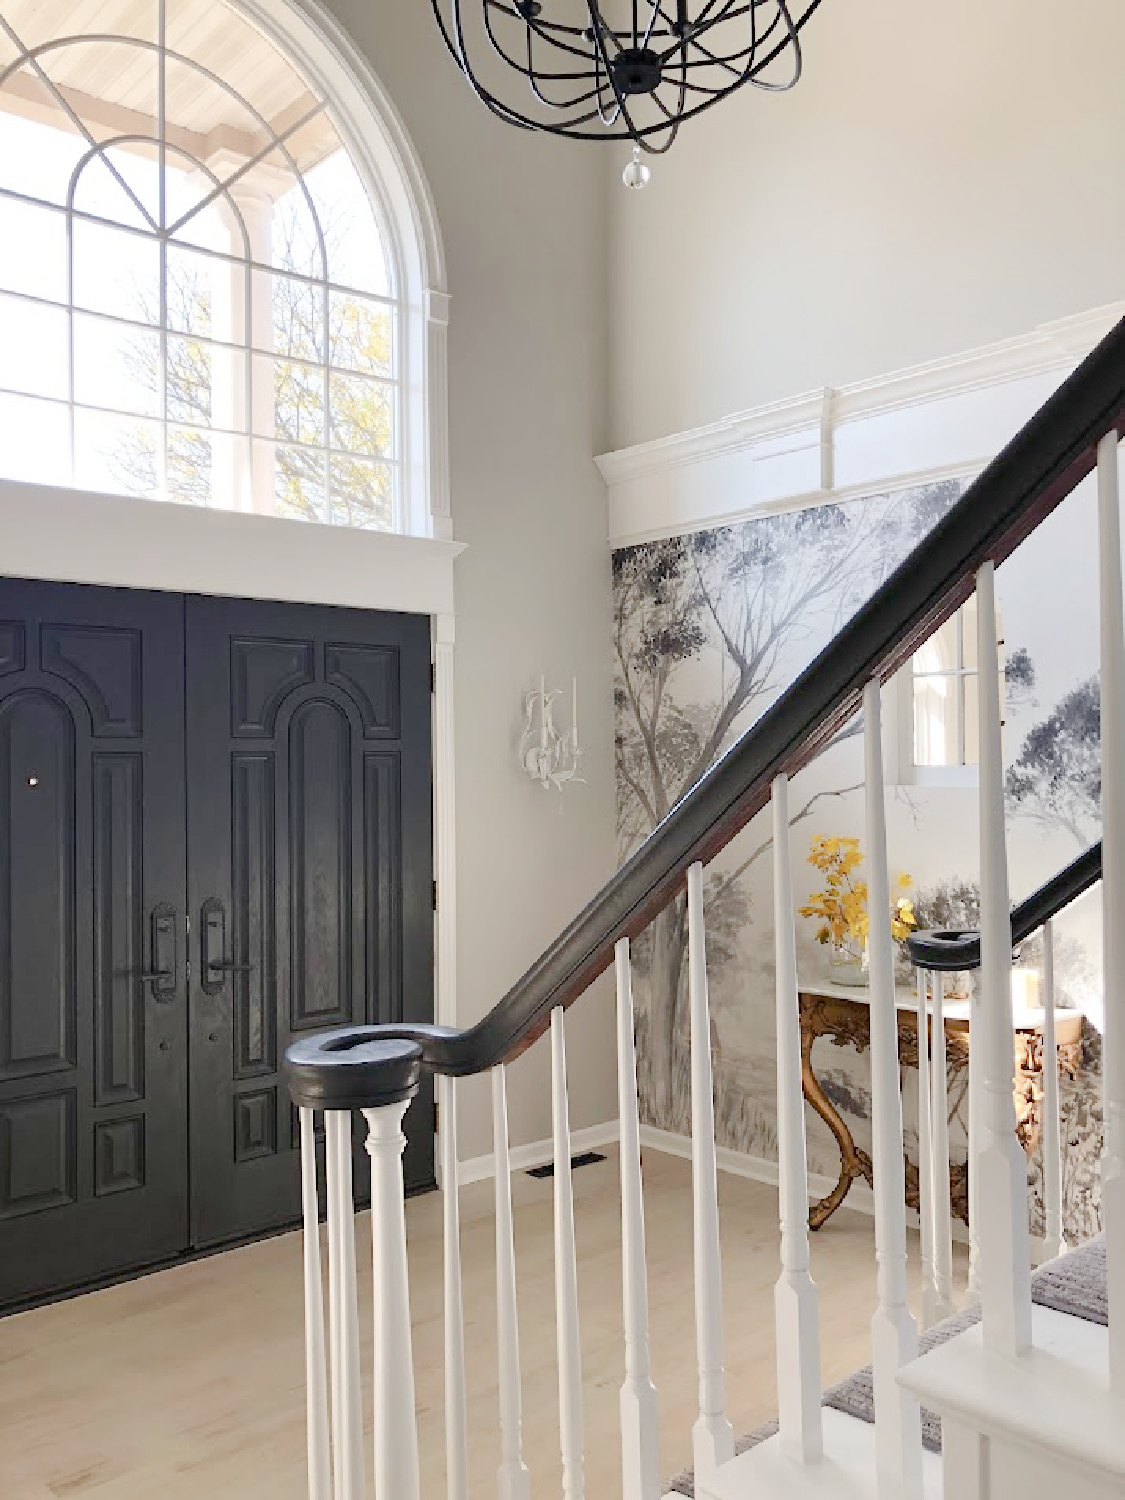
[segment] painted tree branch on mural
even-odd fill
[[[1070,834],[1083,850],[1099,836],[1101,821],[1100,694],[1098,676],[1092,676],[1068,693],[1045,719],[1034,725],[1025,737],[1018,756],[1006,775],[1007,804],[1015,814],[1030,817],[1046,831],[1061,829]]]
[[[952,482],[891,496],[817,507],[625,549],[614,554],[614,641],[619,844],[623,858],[649,833],[749,722],[759,716],[957,498],[960,486]],[[656,1114],[671,1117],[674,1055],[682,1025],[682,986],[686,940],[684,904],[677,900],[652,922],[647,943],[650,1062]],[[753,850],[731,873],[713,873],[707,883],[709,961],[721,962],[731,934],[748,921],[748,902],[739,889],[739,877],[770,845]]]

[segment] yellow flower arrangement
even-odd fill
[[[816,933],[816,940],[862,958],[869,931],[868,886],[866,881],[856,877],[855,873],[863,862],[859,838],[813,836],[807,861],[825,875],[825,889],[814,894],[799,910],[800,916],[818,919],[821,924]],[[906,896],[899,896],[890,913],[892,935],[897,942],[903,942],[917,925],[912,902]],[[897,877],[898,890],[909,890],[913,878],[904,873]]]

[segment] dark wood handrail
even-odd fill
[[[1102,878],[1102,845],[1099,840],[1027,898],[1011,910],[1012,949],[1042,927]],[[924,930],[910,935],[905,944],[915,967],[944,972],[976,970],[980,965],[980,935],[978,930]]]
[[[546,1030],[553,1008],[570,1006],[612,962],[617,940],[637,937],[684,883],[689,865],[714,858],[768,801],[773,778],[802,768],[859,710],[864,684],[876,677],[886,681],[973,592],[976,573],[984,563],[1004,560],[1095,466],[1097,444],[1108,431],[1125,425],[1125,322],[1124,318],[1034,415],[927,536],[778,700],[736,741],[676,805],[624,865],[486,1016],[466,1030],[420,1026],[371,1027],[372,1034],[417,1041],[427,1069],[454,1077],[478,1073],[518,1055]]]

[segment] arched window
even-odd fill
[[[0,0],[0,477],[390,531],[425,531],[418,519],[419,421],[409,410],[426,339],[408,325],[423,303],[380,185],[346,146],[332,104],[248,13],[225,0]]]

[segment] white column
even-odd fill
[[[551,1014],[553,1156],[554,1162],[554,1239],[557,1343],[561,1450],[564,1500],[585,1500],[581,1353],[568,1100],[565,1052],[564,1011],[559,1006]]]
[[[468,1486],[466,1387],[461,1257],[460,1249],[458,1160],[456,1121],[456,1087],[454,1078],[439,1075],[437,1079],[443,1206],[443,1273],[444,1307],[445,1407],[447,1485],[448,1500],[467,1500]]]
[[[1125,1024],[1125,770],[1125,638],[1123,624],[1121,538],[1117,431],[1110,431],[1098,446],[1099,547],[1101,642],[1101,722],[1103,891],[1103,979],[1105,1000],[1103,1042],[1103,1103],[1105,1146],[1102,1161],[1102,1221],[1106,1237],[1110,1334],[1110,1383],[1114,1394],[1125,1399]]]
[[[301,1108],[299,1112],[302,1191],[305,1331],[308,1483],[309,1500],[330,1500],[332,1485],[330,1457],[326,1355],[318,1214],[315,1141],[312,1109]]]
[[[938,970],[931,975],[932,997],[931,1127],[933,1226],[934,1240],[935,1322],[949,1315],[953,1312],[951,1198],[948,1118],[948,1087],[944,1014],[944,975]]]
[[[522,1400],[517,1309],[515,1255],[510,1176],[511,1172],[504,1068],[501,1064],[492,1070],[492,1090],[495,1171],[494,1175],[500,1420],[501,1432],[501,1462],[498,1474],[499,1500],[530,1500],[529,1473],[522,1456]]]
[[[657,1396],[651,1377],[647,1275],[633,1003],[628,938],[619,940],[615,949],[617,1004],[618,1088],[622,1214],[622,1267],[625,1352],[625,1379],[620,1392],[623,1480],[623,1500],[658,1500],[661,1494]]]
[[[817,1461],[823,1454],[818,1293],[810,1272],[807,1158],[803,1094],[793,890],[789,838],[788,779],[781,774],[772,786],[776,979],[776,1043],[781,1273],[775,1287],[776,1348],[780,1446],[787,1457],[803,1462]]]
[[[363,1440],[351,1145],[351,1112],[335,1110],[325,1112],[332,1359],[332,1422],[334,1449],[334,1493],[338,1500],[364,1500]]]
[[[983,1064],[981,1136],[977,1157],[981,1300],[985,1346],[997,1353],[1020,1354],[1031,1346],[1030,1254],[1026,1157],[1017,1136],[1013,1096],[1015,1043],[1011,996],[1011,931],[1005,824],[999,671],[985,668],[996,661],[997,630],[993,565],[987,562],[977,574],[977,603],[980,721],[981,1007],[984,1032],[975,1039]]]
[[[927,995],[928,986],[926,971],[917,969],[917,1001],[918,1055],[917,1082],[919,1210],[919,1221],[922,1275],[922,1327],[929,1327],[938,1319],[938,1296],[935,1272],[933,1156],[931,1134],[931,1089]]]
[[[371,1207],[374,1295],[374,1500],[420,1500],[418,1443],[414,1385],[402,1155],[406,1142],[402,1127],[407,1102],[362,1111],[368,1125],[367,1150],[371,1158]]]
[[[1045,1216],[1044,1259],[1054,1259],[1065,1249],[1062,1224],[1062,1183],[1058,1055],[1055,1018],[1054,933],[1053,924],[1049,919],[1043,926],[1044,961],[1044,1030],[1042,1050],[1042,1146],[1044,1210]]]
[[[723,1342],[723,1321],[712,1071],[703,903],[703,865],[696,862],[688,871],[689,979],[694,1236],[694,1277],[700,1413],[693,1430],[693,1453],[696,1476],[708,1476],[734,1456],[734,1433],[725,1413],[725,1380]]]
[[[907,1301],[905,1195],[902,1117],[882,755],[880,683],[877,679],[867,683],[863,697],[868,863],[872,1133],[878,1302],[872,1325],[877,1485],[878,1500],[920,1500],[922,1493],[922,1456],[919,1404],[896,1383],[896,1371],[918,1353],[917,1327]]]

